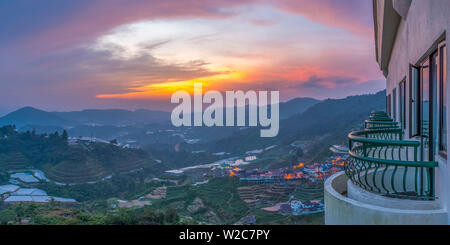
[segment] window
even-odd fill
[[[397,121],[397,93],[396,88],[393,89],[392,98],[393,98],[392,105],[392,112],[394,120],[395,121]]]
[[[430,106],[430,59],[426,59],[421,65],[420,78],[420,92],[419,94],[420,98],[419,119],[420,117],[419,123],[420,127],[419,129],[421,137],[428,137],[429,133],[429,120],[430,116],[429,112]]]
[[[443,42],[438,45],[416,65],[410,65],[409,95],[409,131],[410,137],[419,137],[421,144],[421,159],[426,160],[433,161],[436,153],[438,153],[442,156],[446,157],[447,145],[446,81],[446,44]],[[399,109],[400,123],[404,126],[403,104],[404,98],[404,86],[402,81],[399,86]]]
[[[447,135],[446,104],[446,73],[447,69],[446,64],[447,60],[446,53],[446,45],[442,43],[439,47],[439,105],[439,130],[438,135],[439,133],[438,147],[439,153],[445,157],[447,153]]]
[[[400,124],[403,129],[407,128],[406,127],[406,80],[403,80],[399,85],[399,114]]]
[[[410,71],[409,98],[409,133],[410,137],[418,136],[419,134],[419,99],[419,78],[420,76],[419,67],[411,65],[410,66]]]

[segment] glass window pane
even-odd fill
[[[419,70],[416,66],[411,66],[410,91],[410,137],[417,135],[418,135],[419,131],[418,129],[419,103]]]
[[[427,137],[429,133],[429,116],[430,100],[429,95],[430,91],[429,82],[430,82],[429,77],[429,60],[428,60],[422,64],[421,76],[422,78],[420,82],[421,82],[421,112],[420,119],[421,119],[420,123],[421,135],[425,137]]]
[[[430,151],[429,153],[432,157],[436,151],[438,143],[438,129],[437,131],[438,123],[438,80],[439,57],[437,52],[431,56],[430,65],[431,72],[430,83],[430,103],[432,103],[431,108],[430,115],[429,113],[430,119],[429,117],[430,122],[429,131]]]
[[[404,128],[406,127],[405,120],[405,106],[406,102],[405,93],[405,81],[402,81],[399,85],[399,114],[400,124],[402,128]]]

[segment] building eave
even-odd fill
[[[388,73],[388,68],[394,44],[396,39],[397,33],[398,28],[401,21],[401,17],[394,8],[393,4],[393,0],[373,0],[374,26],[375,32],[376,58],[381,70],[386,77]],[[377,10],[381,5],[382,12]]]

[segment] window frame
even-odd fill
[[[399,102],[399,119],[402,129],[406,129],[406,78],[404,78],[399,84],[398,90],[399,96],[398,94]]]
[[[386,106],[387,112],[390,117],[392,116],[391,109],[391,94],[388,94],[386,97],[386,103],[387,101]]]
[[[432,77],[432,66],[431,68],[432,57],[435,51],[425,57],[420,63],[419,67],[420,69],[418,86],[419,86],[418,94],[419,104],[418,102],[419,107],[418,114],[419,127],[418,132],[420,137],[426,137],[429,141],[429,137],[432,132],[430,132],[430,128],[433,122],[429,120],[432,113],[431,108],[433,99],[432,94],[432,89],[431,85]],[[423,106],[425,98],[428,98],[428,107]],[[424,93],[424,85],[428,87],[428,93]],[[428,120],[428,126],[425,126],[423,122],[424,119]],[[423,114],[428,111],[428,117],[425,119]],[[428,127],[428,131],[425,136],[424,127]],[[427,78],[428,84],[424,83],[424,78]]]
[[[409,138],[420,136],[420,116],[419,118],[420,112],[420,76],[420,70],[421,72],[420,66],[410,64],[409,85]],[[417,71],[417,76],[414,76],[414,70]],[[414,118],[413,117],[413,111],[415,111]],[[413,126],[415,126],[415,131],[413,131]],[[415,78],[418,81],[414,81]]]
[[[446,73],[447,69],[446,64],[447,61],[446,56],[446,43],[444,39],[434,45],[415,65],[410,64],[409,75],[409,132],[410,138],[420,137],[421,142],[423,137],[426,138],[428,153],[427,159],[431,161],[438,155],[446,159],[448,146],[446,138],[444,143],[444,138],[448,135],[442,131],[447,129],[447,117],[445,118],[442,116],[447,113],[447,93],[447,89]],[[422,120],[428,120],[428,125],[424,133],[425,128]],[[427,110],[427,118],[424,118],[423,112]],[[424,105],[424,99],[428,101],[428,105]],[[425,91],[425,85],[428,86]]]
[[[394,88],[392,92],[392,107],[393,117],[394,121],[397,121],[397,88]]]
[[[444,123],[444,114],[446,117],[447,112],[443,110],[447,108],[446,97],[447,84],[446,69],[446,65],[444,68],[444,61],[447,66],[447,55],[446,48],[447,48],[445,40],[438,45],[438,58],[439,62],[438,69],[438,89],[437,93],[438,99],[438,135],[437,133],[438,140],[438,144],[437,148],[438,154],[442,157],[447,158],[448,143],[446,139],[445,148],[443,146],[442,142],[443,138],[441,136],[443,135],[442,131],[444,127],[447,131],[447,121],[445,117],[445,126]],[[445,137],[448,136],[446,132]],[[445,73],[445,78],[444,76]]]

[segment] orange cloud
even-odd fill
[[[137,99],[160,98],[167,98],[176,91],[182,90],[187,92],[193,94],[194,83],[202,82],[203,92],[210,90],[217,90],[222,91],[222,85],[228,81],[244,81],[245,76],[243,72],[234,71],[226,68],[214,69],[213,73],[218,74],[206,77],[200,77],[195,79],[183,81],[164,82],[151,84],[135,88],[131,88],[128,90],[134,90],[133,92],[129,92],[112,94],[100,94],[96,96],[96,98],[107,99],[117,98],[122,99]]]

